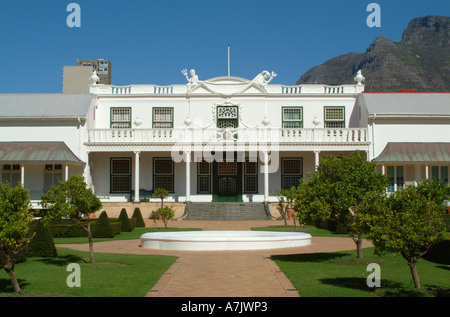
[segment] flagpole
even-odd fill
[[[230,45],[228,45],[228,78],[230,75]]]

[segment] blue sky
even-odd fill
[[[340,0],[226,0],[71,0],[0,0],[0,93],[62,93],[62,71],[64,66],[76,65],[76,59],[103,58],[112,61],[112,83],[117,85],[140,84],[182,84],[186,81],[180,70],[195,68],[200,80],[227,75],[227,46],[231,46],[231,75],[250,79],[263,70],[275,71],[278,75],[271,83],[293,85],[303,73],[333,57],[350,52],[362,53],[377,36],[383,35],[394,41],[400,41],[403,32],[412,18],[432,14],[450,16],[450,0]],[[70,2],[79,3],[81,10],[81,28],[69,28],[65,22],[69,13],[65,10]],[[374,2],[381,6],[381,27],[369,28],[366,23],[368,4]]]

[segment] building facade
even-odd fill
[[[219,202],[224,201],[269,203],[277,201],[276,191],[295,186],[300,178],[307,178],[309,173],[314,172],[322,157],[329,155],[345,155],[354,151],[361,151],[368,159],[376,161],[380,172],[390,175],[392,182],[387,190],[392,191],[425,178],[439,178],[448,182],[448,170],[450,163],[450,93],[429,93],[409,92],[387,93],[364,93],[363,77],[359,72],[355,79],[355,84],[338,86],[310,85],[289,86],[270,83],[277,74],[264,71],[251,79],[227,76],[201,80],[193,69],[188,73],[184,69],[187,84],[165,86],[151,85],[118,86],[98,84],[95,77],[89,94],[7,94],[0,97],[1,114],[0,119],[0,162],[2,169],[1,179],[14,183],[20,180],[33,194],[35,201],[59,178],[64,179],[71,173],[84,175],[88,184],[104,203],[115,203],[152,201],[151,194],[157,188],[165,188],[170,194],[168,201],[183,203],[190,202]],[[20,156],[22,142],[36,142],[24,145],[36,148],[37,153]],[[58,149],[53,142],[60,142]]]

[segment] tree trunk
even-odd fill
[[[421,287],[418,274],[417,272],[416,263],[417,261],[413,259],[410,259],[408,262],[412,276],[415,288],[420,289]]]
[[[356,244],[357,250],[357,256],[359,259],[363,259],[362,245],[363,241],[362,234],[358,232],[358,238],[353,240]]]
[[[11,261],[9,254],[4,254],[5,256],[5,263],[4,268],[8,275],[10,276],[11,282],[14,292],[19,293],[21,290],[17,279],[14,270],[14,266]]]

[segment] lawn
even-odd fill
[[[24,262],[17,265],[15,270],[21,288],[23,292],[22,296],[49,296],[53,297],[62,296],[95,297],[144,297],[153,286],[175,261],[177,257],[170,256],[115,254],[95,253],[96,263],[90,263],[88,252],[76,251],[58,247],[58,256],[47,258],[29,258]],[[66,271],[69,263],[76,263],[80,264],[81,280],[81,287],[67,287],[66,280],[72,271]],[[0,270],[0,296],[13,296],[10,279],[4,270]]]
[[[355,258],[354,250],[326,253],[283,255],[271,256],[298,291],[302,297],[357,297],[380,296],[427,296],[431,295],[450,296],[450,264],[448,260],[434,261],[422,259],[418,262],[417,267],[422,290],[419,294],[415,291],[410,271],[406,261],[402,257],[391,254],[380,256],[374,254],[373,248],[364,248],[363,253],[365,259],[361,261]],[[349,234],[336,234],[325,229],[319,229],[314,226],[297,227],[289,226],[274,226],[272,227],[264,227],[252,228],[252,230],[275,231],[300,231],[309,233],[313,236],[332,237],[349,237]],[[367,271],[367,263],[379,263],[381,271],[381,285],[380,289],[368,288],[367,283],[367,278],[373,271]],[[435,291],[426,291],[431,289]]]
[[[392,296],[450,296],[450,263],[442,263],[421,259],[417,264],[418,273],[422,287],[422,293],[416,293],[409,268],[406,261],[402,257],[391,254],[380,256],[375,255],[372,248],[367,248],[363,250],[364,260],[355,259],[353,250],[340,252],[308,254],[282,255],[272,257],[297,290],[302,297],[347,297]],[[381,288],[368,288],[367,279],[372,272],[367,270],[368,263],[378,263],[380,267]]]

